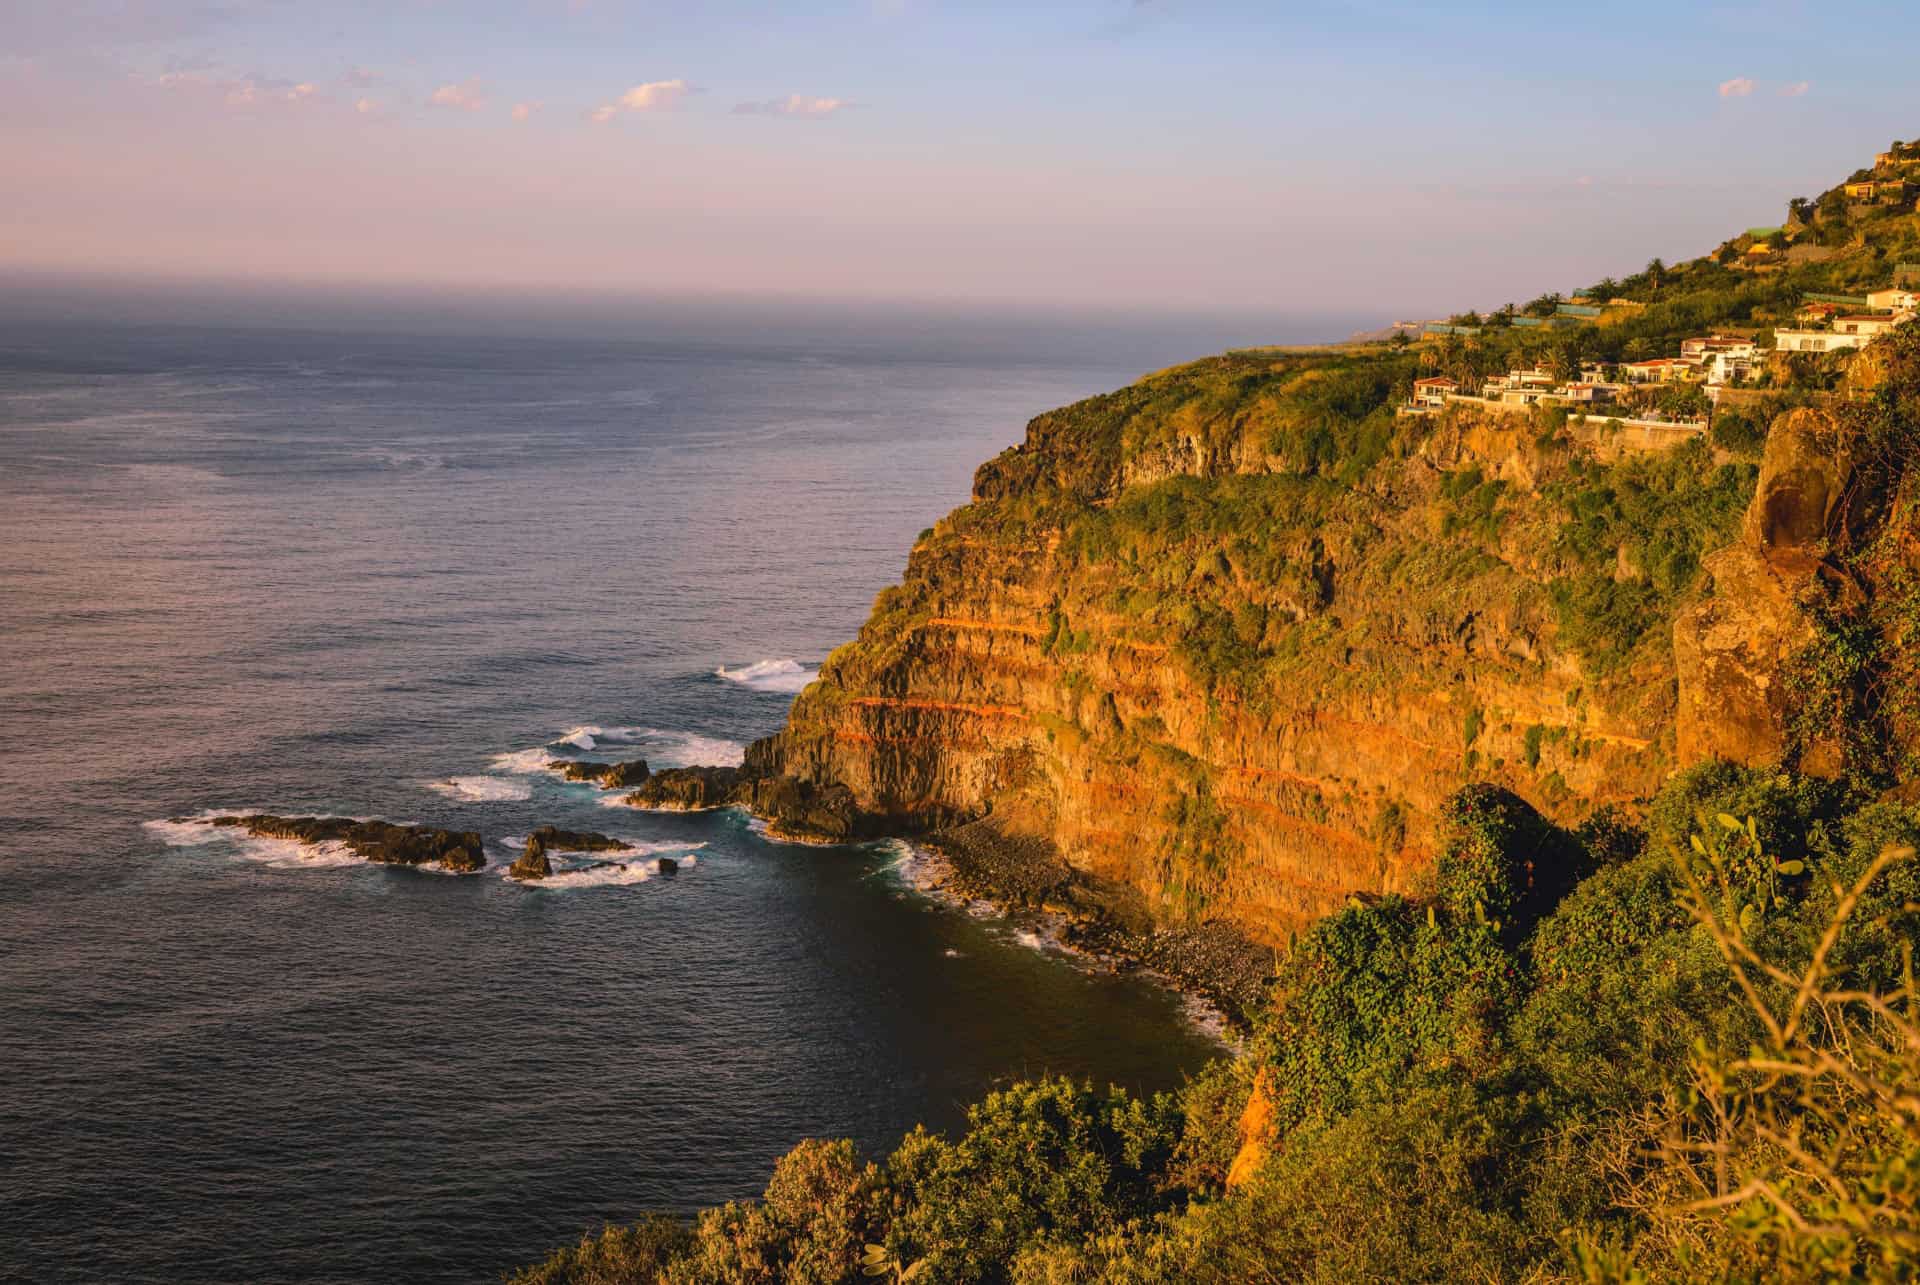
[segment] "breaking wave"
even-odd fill
[[[531,798],[532,788],[528,783],[501,776],[474,775],[452,777],[427,783],[427,788],[448,797],[467,802],[508,802],[523,801]]]
[[[720,679],[761,692],[788,694],[798,693],[818,676],[818,667],[809,668],[790,658],[762,660],[734,669],[723,666],[716,669],[715,673]]]
[[[582,752],[604,751],[610,754],[631,754],[643,757],[655,768],[694,766],[737,766],[745,760],[744,743],[698,733],[638,726],[580,725],[542,746],[495,754],[489,762],[493,773],[528,775],[543,773],[555,757],[565,757],[563,747]]]

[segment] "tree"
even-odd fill
[[[1813,203],[1801,195],[1790,199],[1788,206],[1788,219],[1789,223],[1805,224],[1811,222],[1813,211]]]

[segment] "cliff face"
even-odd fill
[[[754,746],[749,765],[800,797],[847,799],[868,830],[925,830],[988,814],[1003,832],[1049,839],[1073,868],[1136,893],[1163,920],[1219,920],[1271,944],[1355,893],[1413,889],[1434,857],[1433,819],[1443,798],[1470,779],[1500,783],[1563,823],[1646,799],[1675,766],[1707,752],[1754,760],[1780,757],[1787,716],[1770,677],[1810,636],[1798,599],[1842,481],[1821,465],[1805,431],[1787,434],[1755,502],[1756,467],[1695,444],[1662,455],[1598,464],[1551,424],[1503,416],[1394,417],[1377,391],[1409,376],[1407,360],[1227,357],[1183,368],[1035,420],[1025,443],[980,468],[972,501],[925,535],[855,641],[833,654],[778,736]]]

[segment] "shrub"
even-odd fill
[[[682,1222],[664,1215],[650,1215],[631,1227],[608,1226],[599,1237],[584,1237],[578,1246],[558,1249],[543,1262],[507,1276],[508,1285],[653,1285],[667,1267],[693,1247],[693,1232]]]
[[[1117,1089],[1097,1092],[1089,1085],[1058,1079],[1017,1085],[991,1095],[969,1111],[967,1131],[953,1143],[919,1133],[907,1139],[889,1167],[894,1181],[910,1194],[910,1207],[894,1226],[887,1243],[904,1258],[926,1258],[932,1281],[996,1280],[1023,1245],[1038,1239],[1084,1240],[1166,1207],[1172,1198],[1165,1178],[1178,1134],[1179,1111],[1168,1095],[1145,1102]]]

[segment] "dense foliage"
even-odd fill
[[[1217,1064],[1178,1094],[1149,1100],[1058,1079],[1017,1084],[977,1104],[957,1139],[915,1132],[884,1162],[862,1162],[849,1143],[806,1142],[780,1162],[762,1200],[705,1212],[689,1229],[657,1218],[583,1242],[515,1278],[521,1282],[852,1282],[871,1269],[952,1282],[1776,1278],[1906,1279],[1920,1196],[1915,1051],[1899,1042],[1913,945],[1920,932],[1920,809],[1865,801],[1840,787],[1718,763],[1681,775],[1657,802],[1644,835],[1606,817],[1573,833],[1554,828],[1511,794],[1474,786],[1449,805],[1449,838],[1428,896],[1357,901],[1296,943],[1240,1058]],[[1823,1003],[1792,1031],[1779,1026],[1812,968]],[[1770,1060],[1806,1060],[1817,1082],[1786,1085]],[[1880,1050],[1869,1072],[1834,1061],[1838,1049]],[[1724,1162],[1697,1149],[1704,1129],[1731,1138]],[[1779,1141],[1788,1136],[1837,1175],[1831,1184]]]

